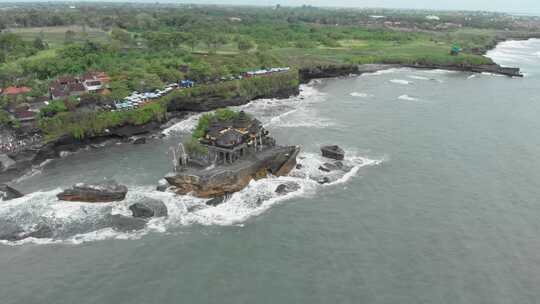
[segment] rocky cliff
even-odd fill
[[[191,111],[198,112],[207,111],[230,106],[236,106],[248,103],[252,100],[263,98],[286,98],[299,94],[299,85],[298,72],[295,70],[289,72],[273,74],[268,76],[263,76],[244,79],[197,86],[188,90],[180,90],[170,94],[166,99],[168,112],[175,111]]]
[[[297,146],[288,146],[286,147],[276,147],[270,148],[255,155],[250,159],[239,161],[233,165],[219,166],[210,170],[199,170],[189,169],[188,171],[172,173],[165,177],[169,184],[175,187],[177,193],[182,194],[192,193],[196,196],[205,198],[218,197],[242,190],[251,180],[263,178],[270,174],[277,176],[287,175],[296,165],[296,158],[301,148]]]

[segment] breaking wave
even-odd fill
[[[417,101],[420,99],[404,94],[406,95],[402,95],[398,97],[399,100],[412,101]]]
[[[196,224],[203,225],[242,225],[248,219],[261,214],[273,206],[293,198],[314,196],[323,189],[348,182],[352,178],[364,167],[379,165],[384,160],[376,160],[354,155],[353,151],[346,151],[348,157],[342,162],[343,168],[328,172],[320,170],[319,167],[330,160],[314,153],[302,153],[298,156],[300,167],[295,169],[286,177],[271,177],[251,182],[246,188],[233,194],[223,203],[214,207],[205,205],[206,200],[188,195],[177,195],[171,192],[161,192],[154,190],[154,186],[130,186],[126,199],[120,202],[110,203],[84,203],[59,201],[56,196],[60,189],[32,193],[24,197],[5,202],[0,207],[0,237],[10,232],[14,234],[28,234],[36,231],[41,227],[47,227],[49,235],[38,237],[31,236],[21,240],[11,241],[1,240],[0,244],[13,246],[27,244],[49,244],[53,243],[78,244],[109,239],[137,239],[149,233],[160,233],[173,231],[183,226]],[[163,201],[168,210],[168,217],[151,219],[142,230],[135,231],[122,231],[111,225],[110,218],[114,215],[130,216],[129,205],[146,197]],[[281,184],[297,184],[296,190],[285,194],[278,194],[275,190]],[[321,178],[326,178],[325,184],[320,183]]]
[[[370,94],[359,92],[351,92],[353,93],[348,94],[353,97],[366,98],[373,96]]]
[[[430,78],[422,76],[414,75],[409,75],[408,77],[412,79],[421,80],[430,80]]]
[[[195,114],[190,116],[183,120],[175,124],[170,127],[163,130],[162,134],[166,135],[170,135],[182,133],[187,133],[193,131],[199,119],[204,113],[198,113],[200,114]]]
[[[295,198],[302,198],[314,196],[323,189],[348,182],[363,168],[380,164],[384,160],[375,160],[359,156],[353,151],[346,151],[346,159],[339,164],[339,168],[328,171],[319,169],[324,163],[333,161],[324,158],[316,153],[301,153],[298,158],[299,167],[292,170],[288,177],[270,177],[252,182],[244,189],[229,196],[225,202],[217,206],[206,206],[206,200],[188,195],[177,195],[171,192],[158,192],[153,185],[128,185],[129,191],[124,201],[112,203],[84,203],[59,201],[55,196],[62,190],[39,191],[20,198],[5,202],[0,205],[0,240],[0,244],[13,246],[27,244],[78,244],[109,239],[137,239],[149,233],[167,233],[175,231],[186,225],[243,225],[248,219],[261,214],[273,206]],[[306,127],[325,127],[335,124],[331,120],[322,116],[314,105],[326,100],[326,95],[317,89],[318,81],[301,86],[301,94],[287,99],[260,99],[234,108],[244,110],[258,117],[263,123],[271,128]],[[160,200],[167,206],[169,216],[162,218],[153,218],[147,222],[143,229],[126,231],[118,228],[110,219],[116,215],[122,215],[131,218],[130,205],[144,198]],[[167,135],[190,132],[202,114],[193,115],[163,131]],[[280,184],[295,185],[291,192],[284,194],[276,194],[276,189]],[[10,232],[12,237],[6,237]]]
[[[360,77],[369,76],[376,76],[380,75],[393,74],[405,69],[406,68],[391,68],[389,69],[379,70],[379,71],[368,73],[364,73],[360,75]]]
[[[406,85],[412,84],[412,82],[402,79],[391,79],[390,82],[393,83],[397,84]]]

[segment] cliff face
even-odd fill
[[[169,96],[167,102],[167,109],[169,112],[174,111],[195,111],[197,112],[215,110],[214,109],[245,104],[252,100],[262,98],[286,98],[299,94],[299,81],[297,71],[291,71],[286,73],[279,73],[275,74],[219,83],[196,86],[193,89],[176,91]]]
[[[282,176],[287,174],[296,166],[296,158],[300,150],[299,146],[290,146],[286,147],[275,147],[259,153],[255,155],[253,159],[240,161],[232,165],[217,167],[211,170],[203,170],[172,173],[165,177],[169,184],[176,187],[176,192],[180,194],[192,193],[196,196],[205,198],[218,197],[241,190],[248,185],[251,180],[263,178],[270,174],[277,176]]]
[[[300,79],[301,83],[306,83],[310,80],[314,79],[327,78],[331,78],[350,75],[351,74],[357,74],[359,71],[359,65],[349,65],[345,64],[343,65],[339,65],[317,66],[303,68],[299,70]]]

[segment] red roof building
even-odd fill
[[[11,86],[6,88],[2,91],[3,94],[8,95],[14,95],[25,94],[31,92],[31,89],[27,87],[24,86],[20,87]]]

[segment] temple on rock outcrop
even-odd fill
[[[253,152],[261,151],[266,146],[275,146],[275,141],[269,136],[269,132],[264,128],[259,120],[250,118],[245,112],[241,111],[234,119],[228,120],[221,120],[214,118],[210,123],[203,137],[198,141],[208,149],[208,159],[217,164],[224,163],[233,163],[238,160]]]

